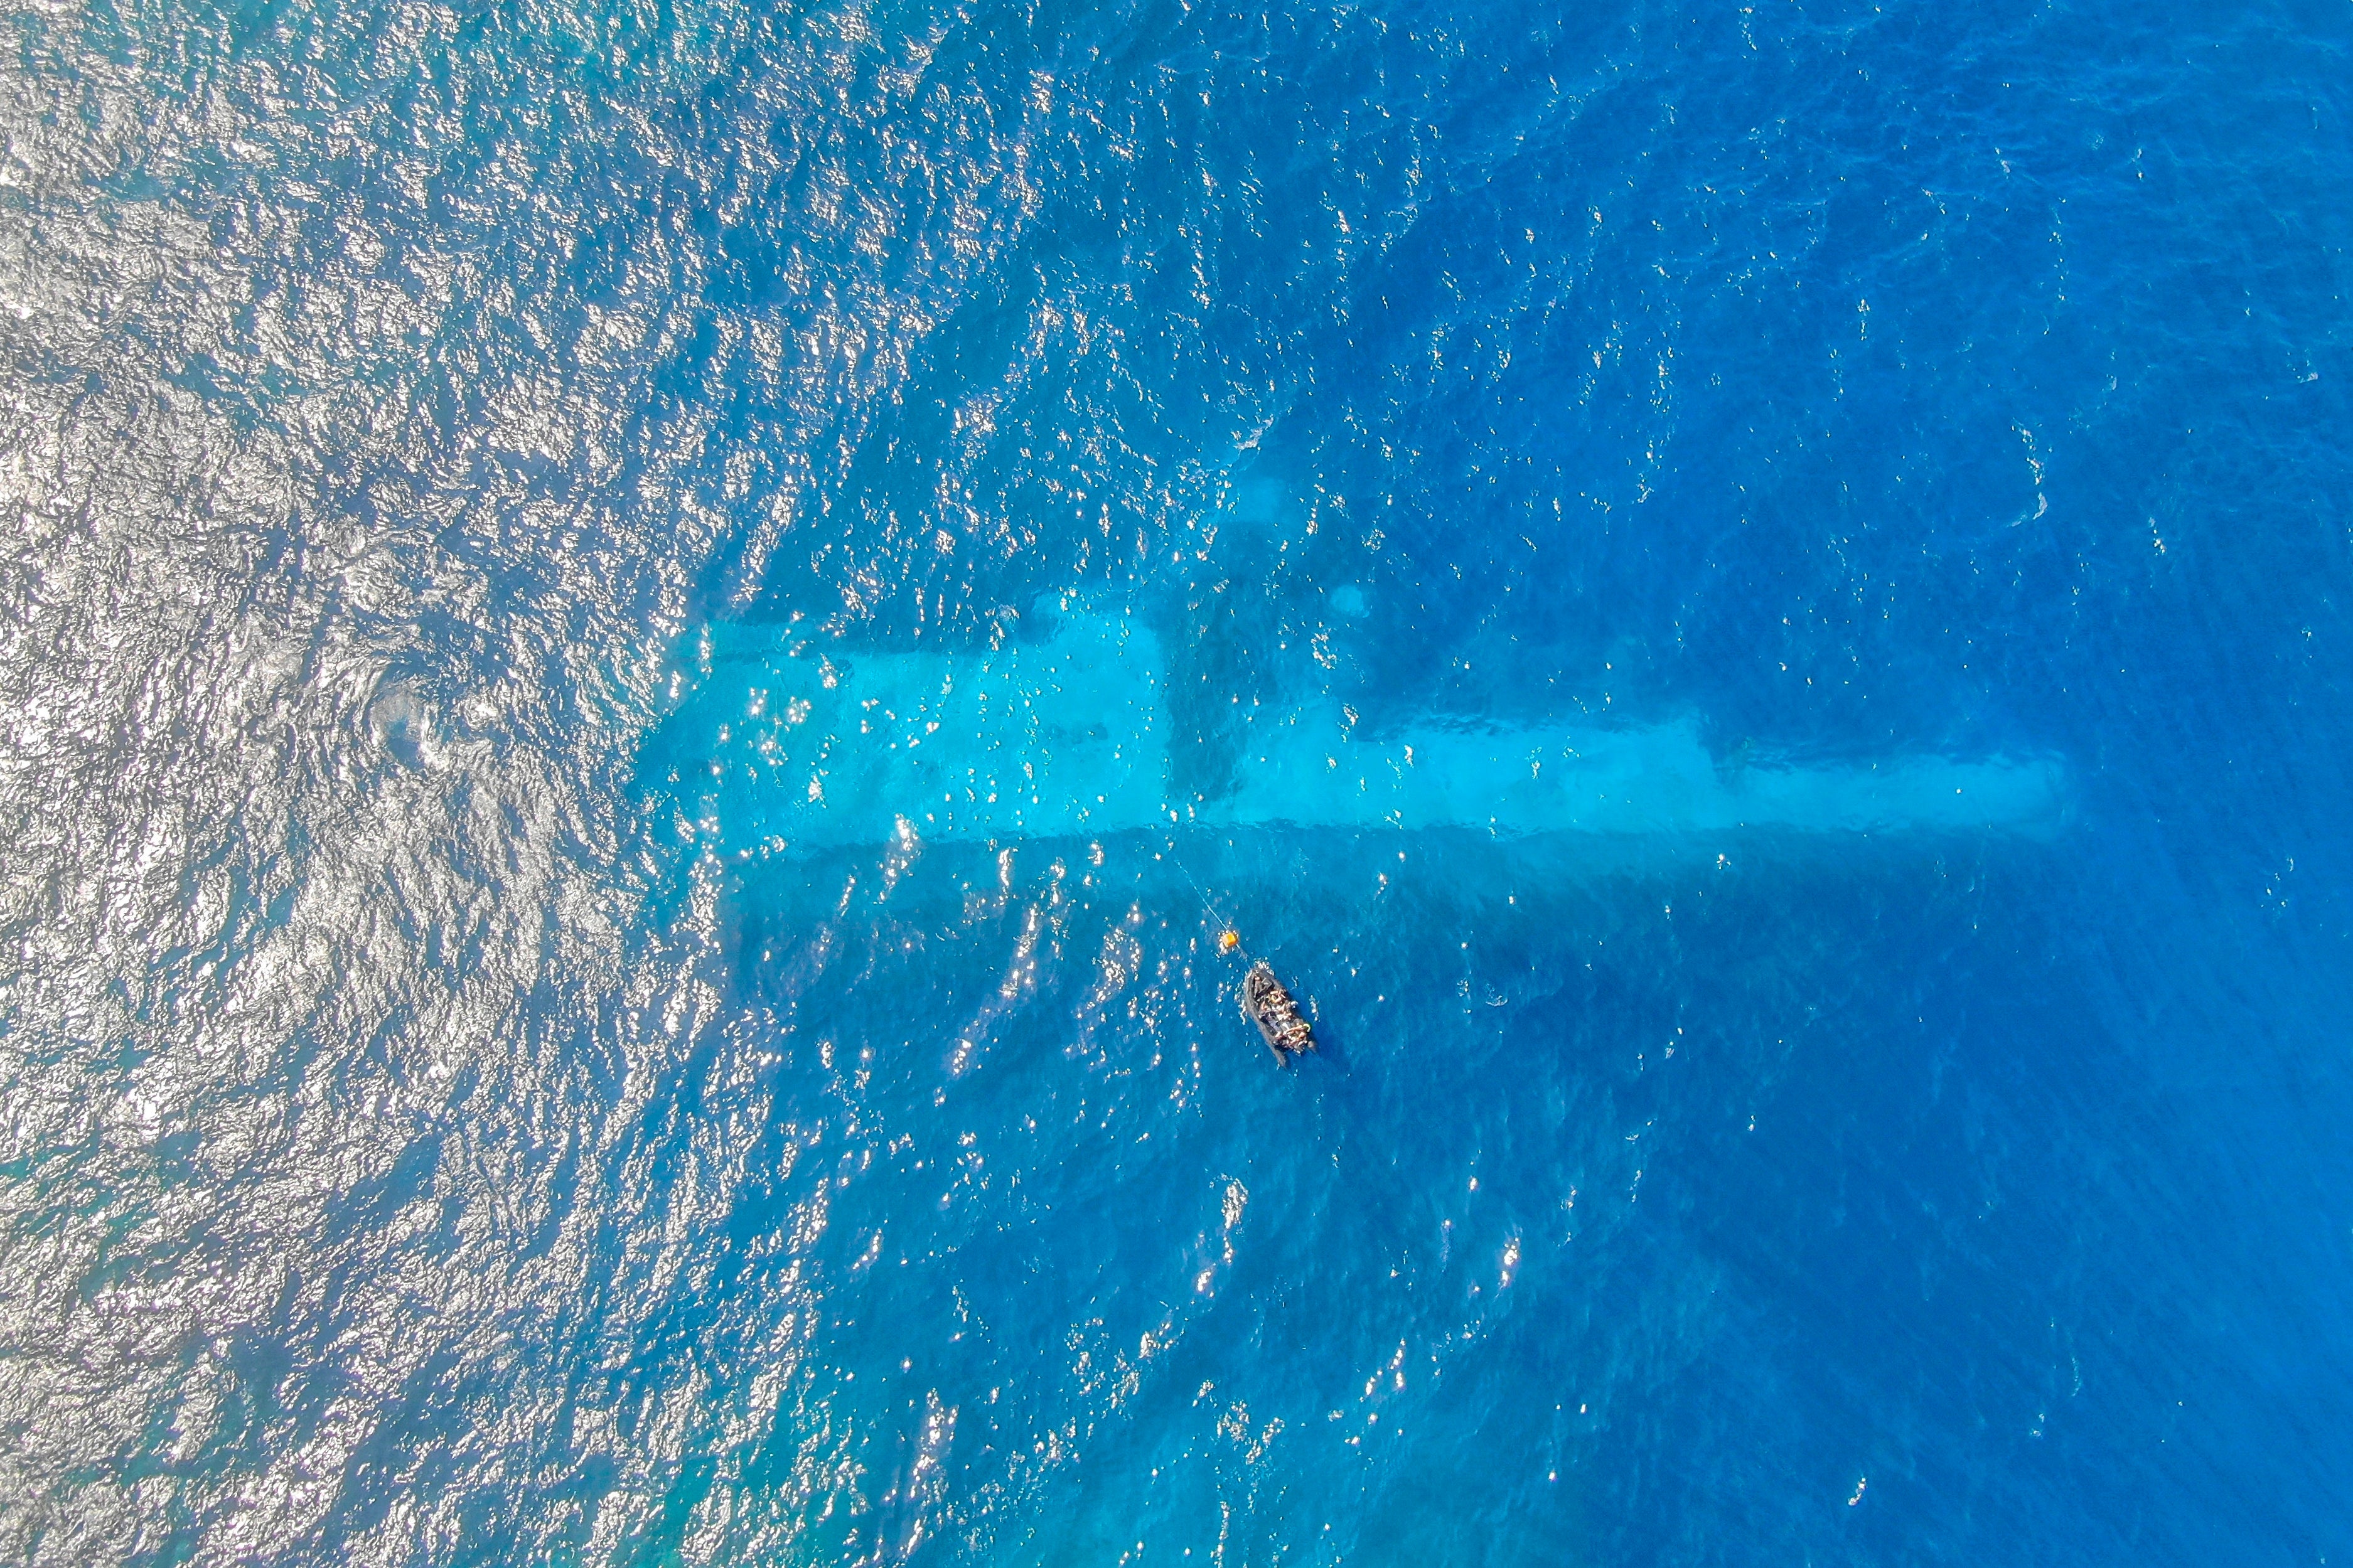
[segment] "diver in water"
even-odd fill
[[[1242,1012],[1255,1023],[1280,1066],[1315,1047],[1312,1029],[1297,1003],[1263,960],[1253,963],[1241,984]]]

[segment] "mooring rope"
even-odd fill
[[[1167,857],[1192,887],[1212,928],[1218,931],[1217,947],[1220,956],[1234,956],[1248,964],[1249,956],[1242,945],[1238,927],[1220,911],[1215,900],[1186,863],[1177,847],[1175,837],[1167,838]]]

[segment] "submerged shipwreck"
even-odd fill
[[[1066,611],[1049,637],[989,649],[852,653],[801,626],[712,625],[691,646],[695,689],[649,740],[640,781],[675,800],[685,833],[716,852],[741,858],[905,842],[1097,837],[1128,831],[1293,826],[1370,832],[1466,829],[1505,839],[1539,836],[1686,839],[1742,831],[1799,836],[1931,835],[1990,829],[2028,836],[2054,830],[2063,814],[2063,772],[2056,762],[1911,753],[1825,766],[1718,762],[1688,716],[1646,724],[1479,725],[1433,719],[1366,736],[1336,697],[1317,693],[1290,707],[1236,706],[1231,784],[1212,797],[1171,791],[1166,667],[1155,637],[1133,619]]]

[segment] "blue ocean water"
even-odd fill
[[[480,4],[26,0],[0,56],[0,1560],[65,1563],[2318,1563],[2353,1552],[2353,20],[2340,5],[1524,5]],[[1321,1050],[1279,1070],[1239,1012],[1229,924],[1313,1006]]]

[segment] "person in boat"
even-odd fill
[[[1241,985],[1242,1012],[1255,1024],[1280,1065],[1315,1047],[1312,1029],[1298,1004],[1264,961],[1254,962]]]

